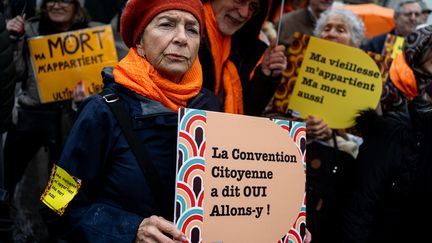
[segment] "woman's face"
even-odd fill
[[[163,76],[177,83],[183,74],[192,66],[197,55],[200,42],[200,25],[196,18],[191,14],[187,12],[178,10],[169,10],[159,14],[145,27],[140,43],[137,47],[139,53],[145,57]]]
[[[59,25],[66,26],[68,27],[72,22],[74,17],[75,8],[74,1],[72,0],[58,0],[54,1],[52,0],[48,0],[46,6],[48,16],[51,21]]]
[[[352,35],[351,30],[349,26],[340,15],[329,16],[328,18],[321,33],[320,34],[320,38],[346,45],[353,46],[352,39],[351,41]]]

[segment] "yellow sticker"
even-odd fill
[[[68,174],[65,170],[58,166],[54,164],[48,184],[40,198],[41,201],[54,211],[61,216],[69,203],[78,192],[81,185],[81,180],[75,177]]]

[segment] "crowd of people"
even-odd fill
[[[354,162],[345,173],[344,191],[337,191],[331,195],[319,194],[307,188],[307,229],[303,241],[311,242],[424,242],[428,224],[417,223],[428,219],[432,211],[427,209],[427,196],[432,190],[432,164],[429,158],[428,133],[432,131],[429,121],[432,117],[432,27],[424,25],[431,11],[423,1],[403,0],[394,9],[395,28],[388,33],[366,39],[365,26],[361,19],[349,10],[333,7],[333,0],[291,1],[289,7],[281,6],[287,12],[279,16],[279,1],[257,0],[143,0],[113,1],[43,0],[37,4],[33,1],[19,1],[5,5],[0,3],[0,235],[0,241],[12,241],[14,197],[16,187],[30,162],[41,149],[47,150],[48,158],[36,158],[37,163],[47,163],[47,175],[52,166],[58,166],[84,182],[62,217],[45,214],[49,240],[72,242],[186,242],[186,236],[172,223],[174,212],[174,203],[178,109],[184,107],[244,115],[299,119],[291,115],[272,112],[272,98],[288,65],[289,50],[295,31],[369,52],[381,54],[388,34],[404,37],[403,50],[388,67],[390,75],[383,83],[383,95],[375,110],[359,111],[355,129],[334,130],[317,114],[308,114],[304,119],[308,143],[306,148],[312,152],[322,145],[342,153]],[[85,29],[104,23],[113,23],[119,63],[101,70],[105,89],[101,93],[89,96],[83,87],[83,81],[77,84],[70,100],[44,103],[40,100],[28,42],[29,38]],[[133,143],[116,112],[120,112],[132,131]],[[318,181],[322,178],[311,178],[312,172],[306,179]],[[104,5],[104,14],[95,10]],[[117,111],[109,103],[118,102]]]

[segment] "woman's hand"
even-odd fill
[[[152,216],[144,219],[139,226],[135,242],[140,243],[164,243],[183,242],[187,240],[186,236],[180,231],[176,227],[173,223],[168,221],[161,217],[152,215]],[[174,239],[172,239],[165,235],[170,235]]]
[[[279,75],[286,69],[287,65],[287,59],[285,55],[285,46],[283,45],[276,45],[276,44],[275,40],[273,40],[270,45],[265,52],[264,60],[262,64],[261,65],[261,69],[264,74],[264,75],[274,77],[280,76]]]
[[[21,16],[19,15],[14,18],[7,21],[6,27],[9,32],[12,33],[20,35],[25,32],[24,31],[25,19],[25,15]]]
[[[305,243],[310,243],[312,240],[312,236],[310,232],[309,232],[307,228],[306,229]]]
[[[307,135],[313,138],[317,139],[326,140],[330,139],[332,135],[332,131],[322,119],[319,119],[311,115],[310,115],[305,119],[306,125],[306,129]]]

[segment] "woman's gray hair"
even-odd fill
[[[359,17],[349,10],[337,8],[333,8],[328,10],[327,10],[321,14],[319,19],[317,21],[316,27],[314,31],[314,36],[320,36],[321,32],[322,32],[329,17],[336,16],[336,15],[341,16],[350,29],[351,35],[351,41],[355,47],[360,47],[365,37],[364,35],[365,29],[363,21]]]

